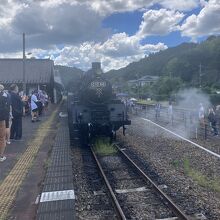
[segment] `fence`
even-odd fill
[[[130,108],[130,113],[134,115],[139,115],[137,116],[145,117],[161,125],[168,127],[173,130],[175,129],[176,132],[181,133],[181,134],[190,138],[201,139],[211,139],[214,137],[220,139],[219,137],[215,136],[213,129],[206,117],[204,121],[199,121],[198,116],[198,112],[194,110],[177,108],[173,107],[172,112],[169,112],[167,106],[161,106],[160,110],[158,111],[155,110],[155,105],[151,104],[150,105],[144,104],[139,104]],[[220,127],[219,121],[216,126],[216,128],[219,133]]]

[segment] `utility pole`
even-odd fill
[[[26,63],[25,48],[25,33],[23,33],[23,92],[25,96],[26,94]]]
[[[202,79],[201,76],[202,78],[202,74],[201,70],[202,66],[200,62],[199,69],[199,85],[200,89],[202,86]]]
[[[141,82],[138,82],[138,99],[142,98],[140,96],[141,90],[140,92],[141,88]]]

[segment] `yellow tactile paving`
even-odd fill
[[[37,131],[35,137],[31,142],[27,143],[27,148],[26,150],[21,156],[13,168],[7,176],[2,182],[0,185],[0,220],[7,220],[7,217],[9,213],[9,210],[12,204],[16,197],[16,195],[21,185],[33,163],[36,156],[40,147],[42,144],[45,137],[47,136],[56,115],[57,111],[54,111],[51,115],[49,119],[43,123]]]

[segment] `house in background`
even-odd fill
[[[47,59],[25,59],[25,72],[26,94],[30,95],[33,90],[38,89],[45,90],[51,98],[52,102],[57,102],[56,98],[58,93],[60,93],[60,86],[56,86],[60,82],[55,82],[54,75],[54,64],[53,60]],[[14,83],[18,85],[21,92],[23,85],[23,59],[0,59],[0,83],[4,85],[6,89],[10,87],[10,85]]]
[[[159,78],[158,76],[153,76],[148,75],[144,76],[136,80],[130,80],[128,81],[128,85],[131,87],[142,87],[146,85],[151,85],[156,82]]]

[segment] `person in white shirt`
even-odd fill
[[[170,101],[168,108],[168,114],[169,122],[172,123],[173,123],[173,107],[171,102]]]
[[[204,124],[205,115],[205,111],[202,103],[200,103],[199,107],[200,105],[199,110],[199,120],[201,124]]]
[[[39,100],[37,98],[37,91],[35,91],[37,90],[33,91],[31,98],[31,108],[32,122],[39,121],[38,116],[38,108],[37,104]]]

